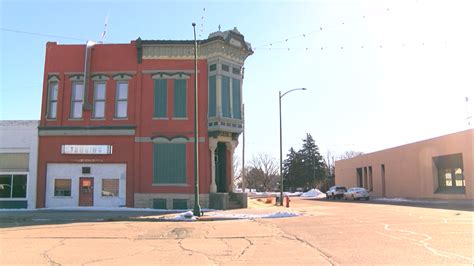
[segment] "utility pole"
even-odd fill
[[[242,174],[241,172],[242,176],[241,184],[242,192],[245,193],[245,186],[246,188],[245,179],[245,106],[243,103],[242,110],[243,127],[242,140]]]
[[[194,201],[193,216],[201,216],[201,209],[199,203],[199,163],[198,144],[199,140],[198,139],[198,87],[197,82],[198,84],[197,57],[197,48],[196,31],[195,29],[196,23],[192,23],[194,34],[194,57],[195,65],[194,74],[195,78],[194,89],[194,94],[195,98],[194,105],[194,179],[195,185],[194,192],[195,194]]]

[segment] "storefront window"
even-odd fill
[[[55,179],[54,194],[54,196],[71,196],[71,179]]]
[[[102,196],[105,197],[118,197],[119,193],[119,179],[102,179]]]
[[[27,175],[23,174],[4,174],[0,176],[0,198],[26,198],[27,184]]]

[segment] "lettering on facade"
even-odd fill
[[[61,149],[61,153],[64,154],[86,154],[103,155],[107,155],[112,154],[112,145],[62,145]]]
[[[74,159],[76,160],[72,160],[69,162],[82,163],[102,163],[105,161],[101,159]]]

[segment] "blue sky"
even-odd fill
[[[0,52],[0,119],[39,119],[46,41],[55,41],[62,44],[73,43],[84,43],[88,40],[98,40],[108,13],[108,22],[106,43],[127,43],[139,37],[143,39],[193,39],[192,22],[197,22],[197,34],[204,39],[221,25],[223,31],[236,27],[254,47],[255,53],[246,60],[243,85],[246,120],[246,159],[259,153],[267,153],[278,159],[279,148],[278,92],[306,86],[307,91],[295,91],[282,98],[284,154],[291,146],[298,150],[306,133],[312,134],[323,155],[329,150],[337,155],[348,150],[369,152],[471,128],[467,123],[466,117],[472,115],[474,98],[474,37],[472,33],[474,3],[470,1],[430,1],[426,0],[382,1],[193,1],[14,1],[0,0],[1,33]],[[35,33],[40,35],[21,33],[12,31]]]

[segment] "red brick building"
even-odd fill
[[[194,201],[194,51],[194,41],[175,41],[143,40],[139,39],[128,44],[95,44],[89,41],[87,45],[60,45],[56,43],[47,43],[46,52],[41,117],[39,129],[39,151],[37,197],[37,207],[78,206],[116,206],[170,208],[192,208]],[[244,36],[235,30],[213,33],[206,39],[198,42],[198,98],[200,201],[202,207],[227,208],[233,185],[232,160],[238,137],[243,128],[242,107],[242,72],[245,59],[253,53],[249,43],[245,42]]]

